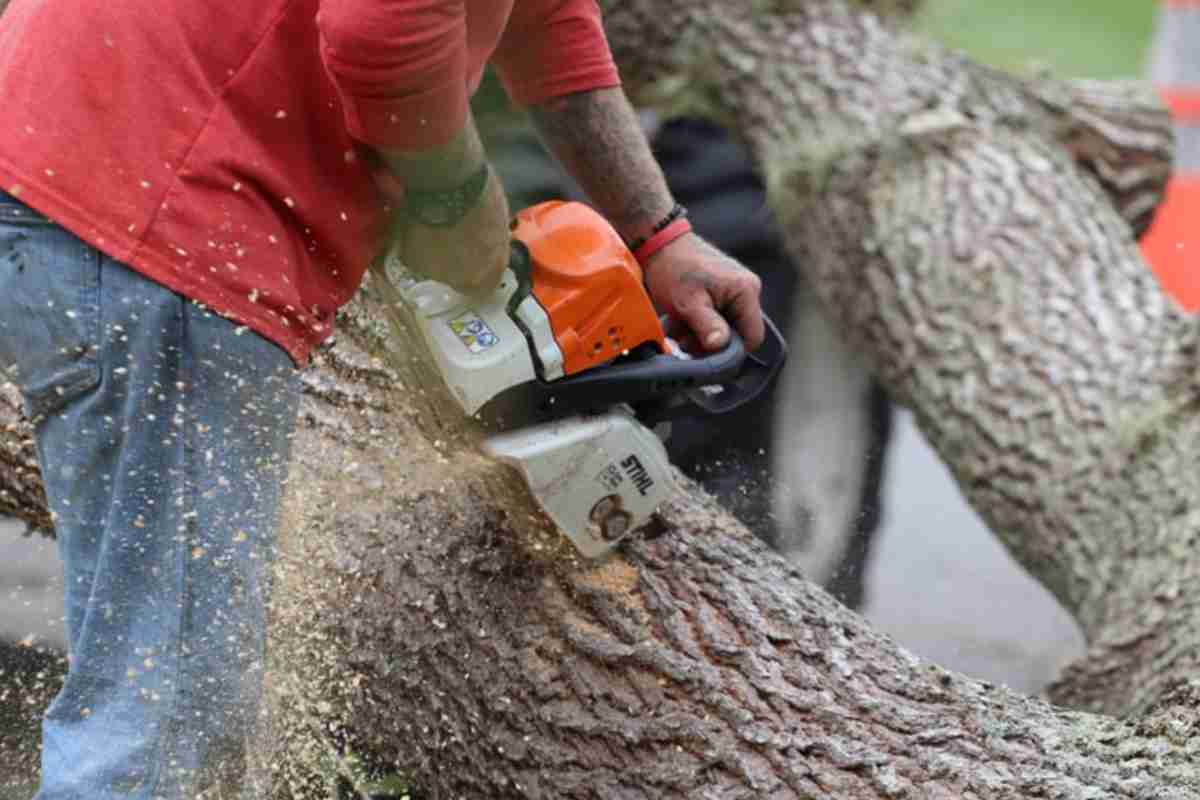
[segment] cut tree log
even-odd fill
[[[63,655],[49,648],[28,642],[12,643],[0,641],[0,798],[33,796],[30,787],[37,772],[40,759],[40,723],[43,712],[60,687],[67,664]]]
[[[255,777],[264,796],[326,797],[332,769],[370,778],[400,772],[428,797],[629,798],[1200,798],[1200,685],[1192,681],[1200,627],[1194,548],[1199,487],[1186,457],[1198,442],[1195,325],[1164,298],[1135,250],[1132,231],[1148,219],[1169,167],[1169,121],[1146,94],[1124,87],[1012,78],[915,39],[869,4],[839,0],[755,2],[622,0],[607,10],[611,37],[631,86],[655,103],[715,114],[737,128],[770,179],[791,248],[847,338],[862,350],[895,398],[909,407],[980,513],[1020,560],[1081,622],[1092,649],[1052,692],[1070,711],[948,672],[912,656],[828,597],[694,490],[663,511],[664,526],[601,564],[583,563],[544,522],[514,475],[477,454],[478,431],[460,417],[420,355],[387,279],[377,273],[342,318],[342,334],[308,374],[292,473],[276,594],[271,696]]]

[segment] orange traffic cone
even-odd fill
[[[1159,88],[1171,110],[1175,126],[1177,149],[1173,175],[1163,204],[1158,211],[1150,229],[1141,240],[1143,254],[1166,291],[1188,310],[1200,311],[1200,0],[1165,0],[1160,11],[1155,37],[1150,77]]]

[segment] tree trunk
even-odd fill
[[[925,434],[952,468],[969,499],[1016,556],[1079,620],[1094,650],[1055,696],[1119,714],[1141,707],[1192,668],[1186,551],[1192,533],[1188,506],[1198,487],[1183,458],[1192,439],[1195,324],[1170,303],[1138,256],[1128,222],[1143,228],[1164,179],[1170,137],[1164,114],[1130,87],[1019,81],[915,41],[858,5],[835,0],[787,3],[773,16],[714,2],[673,6],[648,0],[615,4],[608,17],[620,53],[632,61],[644,94],[679,105],[699,95],[720,115],[735,121],[776,188],[776,209],[797,259],[849,339],[861,347],[896,400],[913,408]]]
[[[32,436],[32,428],[23,416],[19,392],[12,383],[0,383],[0,515],[18,518],[29,526],[29,530],[51,535],[53,530],[49,511],[41,481],[36,449]]]
[[[61,654],[29,642],[11,643],[0,641],[0,798],[31,797],[34,790],[31,785],[37,772],[40,758],[40,725],[42,713],[61,685],[67,663]]]
[[[862,349],[895,398],[909,406],[988,524],[1081,621],[1093,650],[1056,688],[1056,699],[1114,716],[1067,711],[926,664],[867,627],[693,490],[664,510],[664,530],[632,542],[603,564],[584,563],[540,518],[514,474],[477,454],[478,431],[461,419],[417,351],[388,282],[376,274],[342,319],[342,335],[307,375],[276,592],[271,702],[259,779],[286,796],[324,797],[332,768],[370,779],[398,771],[430,797],[551,798],[1195,797],[1200,792],[1198,686],[1188,682],[1197,645],[1197,567],[1190,565],[1198,485],[1186,457],[1198,438],[1193,381],[1196,328],[1161,295],[1133,246],[1130,223],[1144,225],[1170,161],[1167,117],[1129,90],[1013,79],[911,39],[864,4],[835,0],[734,4],[712,0],[621,0],[608,11],[611,36],[630,80],[658,103],[697,104],[735,124],[769,175],[794,255],[849,340]]]
[[[292,796],[324,796],[326,762],[340,758],[349,773],[368,778],[400,771],[431,797],[660,797],[1190,797],[1197,784],[1188,737],[1197,721],[1185,686],[1156,713],[1128,721],[1070,712],[921,663],[841,607],[714,506],[690,494],[666,510],[667,532],[632,544],[603,565],[585,564],[542,527],[506,471],[478,458],[467,446],[471,433],[433,426],[415,430],[427,417],[396,412],[444,402],[434,383],[418,398],[420,382],[399,365],[393,374],[364,355],[382,344],[351,319],[327,366],[343,385],[371,386],[337,414],[310,395],[304,414],[310,425],[321,416],[344,424],[337,433],[311,427],[297,442],[291,514],[277,606],[274,739],[282,748],[266,755]],[[360,308],[379,308],[369,289]],[[353,352],[348,370],[337,359]]]

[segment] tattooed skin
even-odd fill
[[[533,118],[545,143],[627,242],[650,235],[655,225],[667,215],[675,203],[633,109],[621,89],[605,89],[571,95],[548,102],[533,110]],[[680,237],[650,257],[644,267],[646,287],[657,308],[681,324],[686,350],[714,350],[728,340],[728,322],[734,323],[751,348],[759,346],[764,334],[759,294],[762,285],[757,276],[691,232]],[[688,339],[703,343],[702,347],[685,344]]]
[[[679,277],[679,283],[686,285],[697,285],[707,290],[711,290],[717,287],[718,282],[714,276],[707,272],[700,271],[699,270],[686,272]]]
[[[613,88],[578,93],[554,99],[533,108],[531,114],[542,140],[567,171],[578,181],[591,200],[628,242],[643,237],[673,208],[674,202],[635,113],[621,89]]]

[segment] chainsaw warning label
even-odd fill
[[[448,322],[450,328],[471,353],[481,353],[491,348],[499,342],[499,338],[481,317],[473,311],[468,311]]]
[[[608,489],[615,492],[625,480],[620,470],[615,462],[607,465],[603,471],[597,476],[597,480]]]

